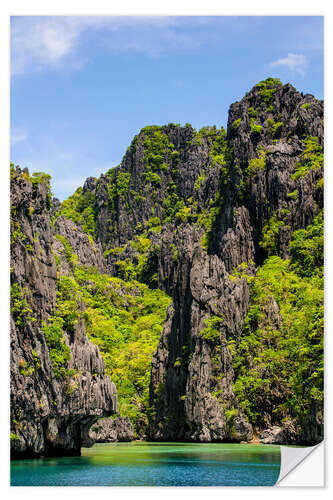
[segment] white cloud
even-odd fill
[[[305,55],[301,54],[288,53],[288,56],[286,57],[270,63],[270,67],[285,66],[289,68],[289,70],[290,70],[300,74],[304,76],[306,71],[307,65],[307,60]]]
[[[222,37],[224,32],[219,27],[223,21],[224,17],[168,16],[81,16],[35,17],[26,16],[22,17],[12,17],[11,24],[11,51],[12,59],[11,66],[12,74],[40,71],[52,68],[58,68],[66,62],[66,69],[79,70],[89,59],[81,50],[82,35],[88,31],[98,33],[98,38],[91,42],[112,52],[129,51],[135,51],[147,53],[151,56],[158,56],[167,50],[195,49],[201,46],[218,33]],[[218,30],[211,29],[214,23],[219,26]]]
[[[26,141],[26,140],[28,136],[27,132],[22,130],[17,129],[13,129],[11,132],[11,138],[10,138],[12,146],[13,145],[18,144],[18,143]]]
[[[12,18],[11,41],[11,51],[12,57],[11,66],[12,74],[18,74],[23,73],[28,70],[40,70],[46,67],[55,66],[67,56],[74,52],[77,46],[79,35],[85,28],[85,24],[75,21],[76,18],[46,18],[40,17],[36,18],[24,17]]]

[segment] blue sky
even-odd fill
[[[27,166],[31,172],[42,170],[51,174],[54,194],[61,199],[67,198],[90,175],[97,176],[119,163],[133,137],[146,125],[189,122],[196,128],[208,125],[226,126],[228,109],[231,103],[238,100],[259,81],[269,76],[278,77],[285,83],[290,82],[299,90],[323,99],[323,17],[80,17],[29,17],[12,17],[11,25],[11,160],[22,167]]]

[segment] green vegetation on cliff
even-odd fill
[[[298,422],[305,422],[313,408],[320,408],[323,400],[323,217],[321,212],[310,226],[294,233],[290,246],[291,259],[282,259],[277,255],[269,257],[259,269],[255,277],[245,276],[250,286],[250,305],[239,344],[230,341],[230,348],[233,353],[233,363],[235,374],[234,392],[251,423],[258,426],[269,425],[267,414],[271,419],[272,423],[296,417]]]
[[[222,322],[223,324],[223,318],[216,316],[212,316],[212,317],[204,322],[205,326],[205,328],[201,330],[200,334],[202,338],[209,341],[213,343],[219,340],[220,336],[220,327]]]
[[[37,320],[31,315],[33,312],[27,301],[28,288],[26,287],[21,288],[17,283],[13,283],[10,290],[10,307],[12,315],[16,325],[21,326],[25,325],[25,321],[32,322]]]
[[[70,351],[63,337],[63,330],[70,334],[74,332],[77,324],[81,319],[84,321],[88,338],[99,347],[106,364],[106,373],[110,375],[117,388],[120,414],[129,416],[137,432],[144,431],[147,421],[146,411],[148,407],[150,367],[152,357],[160,337],[167,308],[171,299],[162,290],[150,290],[148,286],[133,280],[124,281],[99,272],[96,268],[76,265],[76,260],[68,241],[63,236],[61,240],[66,248],[66,259],[73,263],[73,274],[69,276],[58,276],[58,295],[56,307],[48,325],[44,325],[43,330],[49,350],[54,371],[57,377],[66,377],[72,374],[67,371],[67,362],[70,358]],[[138,245],[145,245],[145,241],[138,241]]]
[[[20,174],[21,178],[26,181],[31,183],[34,190],[37,190],[40,184],[45,184],[46,188],[46,200],[47,208],[51,210],[52,204],[51,178],[49,174],[42,172],[34,172],[31,176],[26,168]],[[14,176],[15,170],[15,165],[11,161],[10,166],[10,180],[12,181]]]
[[[63,215],[74,222],[80,224],[85,232],[93,236],[95,235],[96,228],[95,205],[95,195],[90,191],[83,192],[83,188],[79,187],[69,198],[62,202],[61,209],[57,212],[57,216]]]
[[[63,330],[65,321],[59,316],[55,316],[51,318],[51,323],[43,325],[43,330],[48,348],[53,370],[56,378],[65,378],[75,373],[75,370],[67,370],[67,364],[71,357],[70,349],[65,339]]]
[[[321,278],[323,277],[324,239],[324,221],[323,212],[321,211],[318,216],[314,219],[313,223],[306,228],[294,232],[289,248],[291,256],[291,265],[293,270],[299,275],[303,277],[311,277],[316,275]]]
[[[322,167],[324,159],[323,150],[319,142],[317,137],[308,136],[302,141],[304,148],[302,154],[301,161],[295,165],[296,168],[294,174],[290,177],[293,179],[297,179],[306,175],[311,171],[316,170]]]
[[[255,87],[259,89],[259,94],[263,104],[266,105],[270,104],[271,101],[278,87],[282,86],[282,82],[278,79],[269,77],[269,78],[258,83]]]
[[[99,195],[102,179],[95,180],[92,190],[79,187],[75,193],[62,203],[57,216],[63,215],[81,225],[84,231],[92,236],[96,236],[100,207],[107,207],[109,228],[109,232],[111,236],[119,231],[120,215],[126,213],[129,217],[134,213],[143,212],[146,205],[151,206],[151,216],[159,218],[160,224],[188,222],[196,222],[202,210],[198,208],[199,198],[205,205],[206,216],[214,209],[213,200],[209,197],[203,196],[208,169],[218,165],[221,169],[221,184],[227,185],[230,174],[230,164],[227,147],[226,132],[224,128],[218,129],[214,126],[210,127],[204,127],[197,132],[192,127],[188,125],[191,140],[187,141],[185,148],[189,151],[193,145],[201,147],[204,153],[209,155],[203,169],[194,181],[192,198],[185,197],[181,183],[182,179],[180,173],[181,153],[170,140],[167,130],[172,124],[164,127],[156,126],[146,126],[134,138],[120,166],[110,170],[105,174],[103,182],[107,185],[107,200],[103,193],[103,204]],[[137,170],[135,174],[127,171],[127,162],[132,160],[135,156]],[[150,220],[136,225],[135,230],[139,234],[146,230],[145,224]],[[126,264],[120,263],[119,268],[123,269]],[[113,248],[106,248],[108,253],[112,252]]]

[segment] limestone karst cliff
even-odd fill
[[[174,302],[152,363],[151,400],[157,412],[150,431],[155,439],[248,440],[256,433],[278,424],[281,430],[280,442],[316,442],[322,440],[322,416],[321,403],[310,397],[297,416],[293,412],[292,403],[286,404],[295,386],[291,387],[285,379],[278,361],[274,364],[274,355],[266,362],[260,352],[266,349],[274,352],[284,348],[283,332],[290,318],[281,318],[282,301],[278,304],[273,290],[267,290],[263,297],[253,297],[262,303],[263,314],[250,323],[248,316],[251,291],[249,276],[255,276],[255,267],[262,264],[267,255],[277,255],[284,258],[290,257],[289,246],[294,232],[310,225],[323,208],[322,191],[322,162],[312,150],[319,150],[322,143],[323,112],[322,103],[309,96],[303,96],[289,85],[269,84],[256,87],[239,102],[231,105],[228,123],[228,148],[232,159],[221,172],[219,198],[210,229],[207,253],[200,244],[200,234],[189,224],[182,225],[176,244],[179,256],[178,274],[173,285]],[[254,349],[243,346],[251,328],[252,332],[260,329]],[[264,337],[271,331],[277,332],[267,344]],[[160,265],[163,270],[166,258],[162,247]],[[313,164],[307,157],[313,154]],[[318,331],[315,343],[320,342]],[[240,357],[244,365],[240,370]],[[237,378],[237,370],[243,377]]]
[[[108,370],[118,379],[124,399],[122,417],[128,412],[139,436],[155,440],[250,441],[255,437],[265,442],[316,443],[323,438],[322,382],[323,286],[322,278],[323,144],[323,102],[271,78],[255,86],[242,100],[230,106],[227,132],[208,126],[196,132],[190,124],[145,127],[133,140],[120,165],[97,179],[91,178],[61,205],[55,200],[49,210],[46,183],[29,180],[18,170],[13,179],[13,231],[18,232],[12,245],[13,288],[26,298],[26,310],[13,314],[13,417],[32,390],[22,422],[12,428],[15,435],[36,444],[36,433],[42,437],[39,449],[47,445],[56,421],[59,442],[66,418],[78,422],[76,432],[82,434],[100,416],[117,411],[113,388],[97,350],[86,340],[85,331],[100,348]],[[52,318],[61,319],[65,338],[71,350],[71,360],[60,366],[60,374],[50,382],[51,364],[43,322]],[[72,331],[65,331],[68,324],[64,303],[56,305],[57,275],[75,277],[71,290],[80,285],[92,291],[89,297],[82,294]],[[136,353],[142,349],[145,360],[130,367],[133,351],[124,342],[122,355],[116,351],[116,335],[106,338],[102,331],[105,324],[131,339],[128,328],[143,333],[135,342]],[[112,322],[116,309],[104,309],[91,298],[104,295],[113,286],[111,302],[124,310],[123,323]],[[100,275],[114,277],[107,287],[93,288],[91,274],[82,281],[78,266],[93,267]],[[166,316],[160,336],[160,318],[152,320],[159,302]],[[131,374],[130,384],[117,367],[117,355]],[[142,339],[154,330],[146,351]],[[46,409],[39,408],[41,395],[46,394]],[[71,384],[79,384],[78,390],[68,394]],[[20,439],[12,439],[14,447],[22,446]],[[69,376],[64,371],[74,367],[76,373]],[[83,379],[89,388],[81,394]],[[54,399],[58,402],[55,409],[49,406]]]
[[[71,221],[59,219],[53,224],[48,183],[42,179],[30,178],[28,171],[17,169],[12,173],[11,186],[11,378],[11,450],[14,458],[26,456],[79,454],[82,446],[90,446],[93,442],[89,437],[89,428],[100,417],[117,413],[117,395],[115,386],[105,374],[105,364],[96,346],[89,342],[85,333],[84,321],[80,318],[72,328],[58,322],[53,315],[57,300],[57,265],[64,268],[64,273],[68,272],[68,264],[61,242],[54,235],[70,236],[71,241],[76,245],[81,261],[101,266],[102,257],[98,245],[94,252],[87,236],[78,230]]]

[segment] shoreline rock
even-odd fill
[[[100,419],[90,428],[89,432],[89,436],[93,441],[97,443],[118,442],[129,442],[135,440],[135,437],[133,427],[128,417],[105,418]]]

